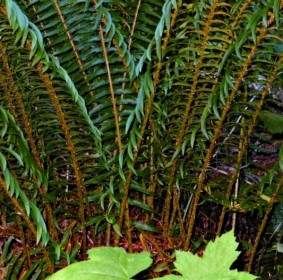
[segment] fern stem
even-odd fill
[[[135,13],[133,22],[130,33],[128,44],[128,50],[130,50],[132,45],[133,37],[135,30],[137,21],[140,8],[142,0],[138,0],[138,1]]]
[[[109,61],[107,48],[106,47],[104,33],[103,28],[101,23],[99,26],[99,35],[102,48],[107,72],[109,86],[110,96],[111,94],[112,108],[113,112],[115,121],[116,133],[116,141],[118,145],[119,154],[120,152],[121,154],[123,150],[122,139],[120,129],[120,122],[119,113],[117,109],[117,103],[115,95],[112,77]],[[96,0],[93,0],[93,4],[96,6],[97,3]]]
[[[150,169],[150,179],[149,184],[148,191],[150,194],[149,196],[148,194],[146,201],[148,205],[151,209],[154,209],[154,200],[156,189],[157,184],[156,181],[155,159],[154,150],[154,139],[155,131],[154,124],[152,120],[150,120],[150,126],[151,130],[150,135],[150,163],[149,161]],[[153,213],[151,214],[147,213],[146,216],[145,221],[147,222],[153,217]]]
[[[20,236],[23,246],[23,250],[24,256],[27,261],[28,268],[31,268],[32,263],[31,262],[30,256],[30,252],[28,248],[28,243],[26,239],[25,234],[21,220],[19,216],[17,214],[16,218],[16,222],[20,230]]]
[[[108,80],[110,95],[111,95],[112,109],[114,117],[115,125],[116,137],[115,142],[116,142],[118,146],[118,151],[120,155],[123,151],[123,149],[122,138],[120,128],[120,120],[119,111],[117,107],[117,102],[114,89],[112,77],[109,60],[108,53],[105,42],[104,32],[103,27],[101,22],[99,25],[99,33],[100,41],[103,52],[104,59],[107,72]],[[130,223],[130,219],[128,214],[127,225],[127,238],[130,245],[129,247],[131,251],[131,244]],[[93,1],[94,7],[98,3],[94,0]],[[116,241],[115,244],[117,245]]]
[[[249,7],[251,0],[247,0],[241,7],[237,15],[233,20],[231,24],[233,30],[237,27],[239,21],[243,16],[247,8]],[[198,99],[194,101],[194,106],[192,106],[192,112],[188,113],[187,122],[185,130],[186,132],[191,125],[194,119],[195,115],[196,108],[198,108],[199,104],[198,104],[200,99],[201,100],[202,95],[201,93],[198,95]],[[173,162],[170,172],[169,179],[169,187],[173,188],[173,183],[175,179],[177,168],[178,158],[176,158]],[[218,84],[219,79],[220,75],[217,75],[216,79],[213,82],[213,86],[210,92],[214,92]],[[177,142],[176,140],[175,151],[176,153],[180,148],[182,144],[183,140],[185,136],[185,131],[182,137],[182,141],[180,141],[179,146],[177,146]],[[167,198],[167,204],[169,208],[170,206],[170,198]],[[171,216],[170,220],[173,221],[175,217],[171,215]],[[176,192],[174,190],[173,196],[176,196]],[[207,45],[201,45],[206,49]],[[172,224],[171,222],[169,228],[171,228]],[[231,37],[233,33],[231,31]],[[208,39],[208,35],[207,33],[207,38],[205,39]],[[164,214],[163,212],[163,216],[164,218]],[[170,208],[169,211],[167,212],[170,212]],[[170,196],[171,198],[171,193]],[[174,197],[173,200],[175,199]]]
[[[269,216],[273,208],[273,207],[277,200],[277,196],[283,184],[283,177],[281,177],[280,182],[279,182],[275,191],[272,195],[272,196],[269,203],[268,204],[265,214],[260,226],[259,227],[254,244],[251,250],[249,259],[246,267],[246,271],[251,272],[255,256],[264,230],[267,224]]]
[[[239,154],[238,152],[236,163],[236,172],[234,172],[230,180],[229,181],[226,193],[226,198],[229,198],[231,195],[233,187],[239,175],[241,161],[244,154],[244,149],[240,147],[243,147],[243,141],[240,141],[239,147]],[[222,210],[220,216],[218,225],[217,230],[217,235],[219,236],[221,232],[223,226],[226,210],[227,209],[224,205],[222,208]]]
[[[0,178],[0,186],[10,199],[14,207],[16,213],[19,213],[20,215],[26,223],[29,229],[32,233],[35,239],[37,238],[37,232],[35,227],[32,222],[29,218],[25,213],[25,212],[22,208],[17,199],[11,196],[8,191],[4,180],[3,179],[1,175]],[[48,266],[48,272],[52,273],[54,270],[54,266],[47,251],[45,247],[40,246],[43,252],[44,256],[45,259]]]
[[[5,182],[1,175],[0,180],[0,186],[5,192],[11,200],[12,203],[17,212],[19,212],[25,221],[28,227],[34,236],[36,236],[37,232],[35,227],[34,226],[32,222],[29,218],[25,213],[25,212],[20,205],[17,199],[11,196],[7,190],[7,188]]]
[[[191,240],[193,232],[194,224],[195,224],[196,212],[198,205],[205,183],[206,175],[209,165],[214,153],[216,146],[221,135],[221,131],[235,96],[239,89],[245,76],[246,75],[255,55],[258,46],[266,35],[267,31],[265,28],[261,28],[257,40],[253,47],[251,49],[243,65],[238,74],[238,77],[232,90],[222,111],[220,119],[214,129],[214,132],[208,149],[204,161],[203,166],[199,175],[197,183],[197,187],[194,200],[192,205],[192,209],[191,214],[189,218],[187,236],[185,247],[186,250],[188,250]]]
[[[106,234],[105,240],[105,244],[106,246],[110,246],[111,238],[111,224],[109,223],[107,223]]]
[[[231,26],[233,30],[236,28],[241,21],[240,21],[245,12],[250,5],[253,1],[254,0],[246,0],[242,6],[240,8],[234,21]]]
[[[155,70],[153,74],[153,80],[154,90],[148,99],[145,108],[145,113],[144,117],[142,121],[140,134],[141,136],[137,142],[137,148],[134,154],[133,166],[135,165],[138,155],[143,139],[144,134],[151,114],[153,103],[160,77],[162,65],[162,63],[160,60],[155,66]],[[123,222],[126,206],[127,208],[128,201],[129,187],[131,183],[133,175],[133,171],[129,170],[128,175],[125,182],[123,187],[124,191],[124,195],[122,201],[120,209],[118,224],[120,228],[123,226]],[[167,30],[162,46],[162,50],[165,51],[168,45],[169,39],[171,35],[171,30],[175,25],[177,17],[179,11],[179,7],[173,11],[170,29]],[[119,240],[119,236],[117,234],[115,242],[117,244]]]
[[[74,171],[75,175],[75,182],[78,188],[79,205],[79,216],[82,230],[83,234],[83,250],[87,249],[86,248],[86,240],[85,217],[85,201],[86,191],[85,187],[82,182],[83,182],[82,176],[75,149],[75,146],[72,140],[70,129],[68,125],[57,95],[52,82],[47,74],[43,70],[43,65],[40,63],[37,64],[36,69],[48,93],[50,99],[55,109],[58,119],[66,140],[67,148],[69,152],[71,157],[72,167]]]
[[[84,80],[90,92],[93,94],[93,92],[91,89],[91,87],[88,76],[85,71],[83,61],[82,61],[80,56],[79,51],[75,43],[72,35],[70,31],[69,30],[67,23],[61,9],[60,4],[58,0],[53,0],[54,6],[55,4],[56,11],[59,16],[60,19],[63,26],[64,31],[65,31],[72,48],[74,54],[79,67],[80,71],[82,74]]]
[[[200,51],[200,56],[197,63],[193,77],[192,82],[192,86],[189,94],[189,98],[186,106],[184,116],[184,120],[181,125],[178,135],[176,139],[175,148],[176,152],[181,147],[189,119],[190,111],[191,113],[192,106],[195,100],[195,96],[197,92],[197,87],[198,81],[201,71],[205,56],[205,51],[208,45],[210,28],[214,17],[216,8],[217,8],[218,0],[214,0],[210,8],[209,14],[208,14],[203,31],[203,39]],[[171,205],[171,201],[174,181],[175,176],[177,168],[177,159],[175,159],[172,164],[172,166],[169,172],[169,181],[167,189],[166,196],[163,206],[163,225],[164,235],[167,236],[169,229],[169,221]]]
[[[33,135],[32,129],[29,117],[25,109],[23,98],[19,92],[11,70],[9,65],[8,56],[4,47],[0,42],[0,54],[2,58],[4,71],[6,72],[8,77],[9,89],[7,85],[6,88],[7,92],[6,93],[8,101],[8,107],[11,112],[15,118],[15,119],[19,119],[20,114],[21,116],[21,122],[23,123],[23,127],[30,145],[32,154],[35,159],[37,164],[42,168],[43,165],[40,159],[40,155],[37,149]],[[53,212],[51,206],[47,202],[45,206],[47,214],[47,220],[51,236],[54,240],[58,240],[58,233],[54,225]],[[45,193],[44,188],[40,188],[41,197],[43,198]],[[15,110],[16,107],[17,106],[19,114],[17,114]],[[16,101],[16,106],[14,104]]]
[[[22,97],[19,92],[16,92],[16,101],[17,105],[20,110],[22,117],[24,130],[27,136],[27,138],[30,144],[32,153],[38,166],[43,167],[43,163],[42,162],[33,137],[32,129],[27,112],[25,110],[24,103]],[[46,213],[48,226],[51,237],[55,240],[58,240],[58,233],[56,228],[54,224],[54,217],[52,209],[49,203],[47,201],[44,206],[45,206]],[[41,186],[39,190],[42,198],[44,198],[45,194],[44,186]]]
[[[120,152],[121,154],[123,150],[122,139],[120,130],[120,126],[119,113],[117,107],[117,103],[115,95],[113,83],[112,78],[109,61],[108,54],[105,42],[104,33],[102,25],[100,23],[99,29],[99,33],[101,44],[103,50],[103,54],[107,71],[109,87],[110,92],[111,96],[113,112],[115,121],[116,133],[116,141],[118,145],[119,154]]]
[[[3,64],[3,69],[7,74],[7,81],[5,81],[5,76],[3,75],[1,80],[3,83],[3,85],[5,96],[9,110],[16,119],[17,116],[15,106],[13,100],[13,95],[12,88],[13,82],[11,81],[11,77],[9,73],[9,71],[7,71],[7,59],[4,46],[0,41],[0,59],[2,60]]]
[[[226,194],[226,198],[229,199],[230,195],[231,195],[232,189],[239,175],[239,171],[240,167],[243,157],[246,152],[248,146],[249,140],[256,125],[259,115],[264,104],[264,102],[270,91],[270,88],[272,84],[276,78],[276,75],[278,71],[278,66],[282,63],[282,59],[280,59],[277,63],[268,80],[263,91],[262,92],[261,98],[257,104],[254,112],[252,115],[252,119],[249,125],[247,130],[245,130],[239,144],[239,151],[237,156],[236,165],[236,170],[238,170],[234,173],[229,181]],[[227,208],[223,206],[218,225],[217,234],[218,235],[220,235],[222,228],[224,220],[226,209]]]
[[[179,225],[180,233],[180,243],[183,244],[184,244],[186,236],[186,234],[183,221],[182,216],[180,205],[180,191],[181,190],[177,189],[174,191],[173,200],[173,207],[172,213],[170,219],[169,229],[172,229],[173,226],[176,222],[177,220],[177,225]]]
[[[137,5],[133,22],[131,27],[130,34],[128,42],[128,51],[132,50],[131,49],[133,37],[135,30],[137,21],[140,8],[142,0],[139,0]],[[122,101],[124,97],[125,85],[126,87],[126,83],[125,81],[123,82],[122,87],[122,92],[121,99]],[[124,72],[123,76],[123,80],[125,80],[125,79],[127,75],[127,72]],[[120,111],[122,111],[122,103],[119,108]]]
[[[36,147],[34,137],[33,139],[32,131],[30,123],[29,118],[25,110],[23,101],[22,97],[19,92],[16,84],[14,80],[12,72],[9,66],[8,57],[5,50],[4,46],[0,43],[1,53],[3,64],[3,68],[7,74],[8,78],[9,85],[9,89],[7,90],[8,100],[8,105],[9,109],[15,118],[16,119],[18,118],[17,114],[15,110],[16,107],[14,103],[14,99],[15,99],[18,107],[22,116],[22,120],[25,131],[28,138],[29,144],[30,144],[32,153],[38,164],[40,161],[40,157]]]

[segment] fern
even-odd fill
[[[4,262],[19,265],[12,277],[35,274],[43,277],[54,269],[54,265],[65,265],[84,255],[89,246],[98,245],[123,245],[131,251],[138,246],[146,246],[139,232],[162,234],[164,240],[171,240],[172,231],[178,234],[178,239],[168,243],[180,249],[192,249],[192,242],[200,238],[199,234],[203,224],[199,222],[200,206],[213,202],[221,213],[215,227],[220,234],[227,220],[227,226],[237,226],[236,212],[258,211],[256,240],[248,242],[253,251],[246,263],[252,268],[268,216],[281,194],[282,160],[277,164],[277,150],[272,156],[273,163],[264,168],[257,160],[259,150],[256,143],[269,142],[256,137],[260,134],[272,138],[275,149],[282,133],[280,105],[271,105],[265,101],[279,94],[272,92],[282,84],[282,1],[218,0],[189,1],[185,0],[115,0],[107,1],[85,0],[72,1],[58,0],[0,0],[0,186],[1,212],[4,208],[3,224],[17,227],[19,235],[12,243],[21,242],[21,255],[14,253]],[[210,236],[217,233],[212,230],[206,234]],[[39,262],[36,255],[43,256]]]

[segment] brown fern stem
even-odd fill
[[[83,234],[83,250],[87,249],[86,248],[86,244],[85,213],[85,206],[86,190],[83,184],[82,174],[80,168],[77,157],[74,143],[73,143],[70,129],[68,125],[58,97],[56,91],[50,78],[48,74],[43,71],[43,65],[39,62],[36,67],[37,72],[45,87],[48,93],[50,99],[54,107],[61,127],[64,134],[68,150],[70,154],[72,167],[74,171],[75,177],[75,182],[78,188],[79,208],[79,216],[82,230]]]
[[[32,134],[32,130],[28,116],[25,110],[23,101],[22,97],[19,93],[17,86],[14,80],[12,72],[9,66],[8,57],[5,50],[4,46],[0,43],[1,53],[3,64],[3,68],[7,75],[9,88],[6,93],[8,102],[8,105],[9,109],[15,118],[16,120],[18,117],[15,111],[16,107],[14,103],[14,98],[16,101],[16,103],[19,109],[22,116],[22,121],[26,134],[27,134],[29,143],[31,147],[32,153],[38,164],[40,161],[40,157],[35,144],[35,141]]]
[[[128,201],[129,189],[130,183],[132,179],[133,173],[131,172],[129,172],[127,178],[126,177],[126,182],[124,186],[124,192],[123,197],[120,208],[120,211],[118,223],[119,227],[122,228],[123,224],[123,219],[126,218],[127,220],[128,212],[128,206],[129,208]],[[120,236],[117,234],[116,233],[115,240],[115,245],[117,245],[119,244]]]
[[[38,150],[37,149],[33,136],[32,129],[28,115],[26,111],[25,110],[24,103],[22,97],[19,92],[16,92],[16,97],[15,95],[17,106],[18,107],[22,117],[23,127],[25,132],[27,136],[27,138],[31,148],[32,154],[34,157],[38,166],[43,167]],[[54,240],[58,240],[58,233],[56,228],[54,224],[54,218],[52,209],[49,203],[45,201],[45,206],[44,204],[46,214],[49,231],[51,236]],[[45,193],[44,186],[40,186],[40,193],[42,198],[43,198]]]
[[[240,166],[242,161],[243,156],[246,150],[246,147],[244,143],[245,141],[245,139],[241,139],[239,145],[238,150],[239,148],[239,152],[237,156],[236,163],[236,170],[229,181],[226,193],[226,198],[229,199],[231,195],[233,188],[237,179],[239,175],[240,170]],[[226,211],[227,209],[227,207],[223,206],[222,209],[220,216],[216,235],[220,235],[223,225]]]
[[[239,24],[240,20],[244,14],[247,9],[253,1],[254,0],[246,0],[240,8],[238,14],[237,12],[237,16],[236,16],[234,21],[231,26],[232,26],[232,29],[235,29],[238,24]]]
[[[232,29],[232,30],[236,29],[237,26],[239,21],[242,17],[249,6],[251,2],[251,0],[247,0],[241,7],[237,15],[233,20],[232,25],[231,23]],[[177,168],[178,158],[176,158],[173,162],[170,172],[169,179],[169,188],[173,189],[173,185],[175,178]],[[198,108],[198,105],[195,103],[199,101],[195,99],[194,105],[192,109],[192,112],[190,113],[189,114],[185,131],[191,126],[191,124],[193,121],[195,114],[195,108]],[[218,84],[219,79],[220,75],[219,74],[214,82],[213,80],[213,86],[210,92],[214,92],[215,89]],[[165,202],[169,208],[171,204],[171,195],[169,192],[168,197],[167,196]],[[175,152],[179,149],[183,141],[183,139],[182,140],[178,146],[175,145]],[[174,212],[173,210],[172,213],[170,220],[172,221],[175,219],[174,214],[173,216]],[[173,195],[173,202],[175,199],[176,193],[174,190]],[[165,213],[164,213],[166,208],[163,208],[164,210],[162,216],[164,220]],[[170,222],[170,224],[169,228],[171,228],[172,224],[172,222]],[[166,210],[166,211],[170,213],[170,209],[168,210]],[[184,134],[182,138],[186,135],[184,131]],[[231,31],[231,35],[233,34]],[[166,229],[166,225],[164,228]],[[176,143],[177,145],[177,140]]]
[[[64,31],[65,31],[72,48],[74,54],[79,67],[80,71],[87,86],[91,93],[93,94],[89,80],[88,76],[85,71],[83,61],[82,61],[80,56],[79,51],[76,45],[72,35],[71,32],[70,32],[66,21],[60,6],[60,4],[58,0],[53,0],[54,6],[55,4],[56,11],[60,19],[63,26]]]
[[[130,50],[132,45],[133,37],[135,30],[137,21],[140,8],[142,0],[138,0],[137,6],[136,9],[134,18],[131,29],[128,43],[128,49]]]
[[[99,34],[101,46],[103,51],[103,55],[107,72],[109,88],[110,93],[111,97],[113,116],[114,114],[115,129],[116,137],[115,142],[116,142],[118,146],[118,151],[120,155],[123,151],[123,146],[121,133],[120,128],[120,120],[119,110],[117,107],[117,102],[114,89],[112,77],[109,60],[107,48],[106,47],[104,34],[103,27],[103,23],[105,20],[103,19],[99,26]],[[127,238],[129,245],[129,250],[131,250],[131,243],[130,222],[130,218],[128,214],[127,216],[127,220],[126,224],[127,230]],[[93,0],[93,4],[96,6],[97,3],[96,0]],[[114,156],[116,153],[116,151],[114,151]],[[117,242],[114,243],[117,245]],[[118,234],[115,236],[119,236]]]
[[[179,201],[178,199],[177,204],[177,213],[178,223],[180,230],[180,240],[181,244],[184,244],[185,242],[186,236],[186,232],[185,227],[183,222],[182,213]]]
[[[229,181],[226,194],[226,198],[229,199],[230,196],[234,185],[236,181],[239,174],[239,171],[240,167],[243,157],[246,152],[250,138],[258,120],[259,115],[264,104],[264,102],[270,91],[270,88],[272,84],[276,77],[276,75],[278,71],[278,64],[279,66],[281,62],[282,64],[282,59],[280,59],[267,82],[267,83],[262,93],[260,101],[257,103],[255,111],[252,115],[252,119],[247,129],[241,138],[239,145],[239,151],[237,156],[236,165],[236,172],[234,173]],[[227,208],[223,206],[221,214],[219,220],[217,232],[217,235],[220,235],[222,228],[224,220],[226,209]]]
[[[4,15],[6,15],[6,7],[4,5],[0,5],[0,13]]]
[[[150,179],[149,184],[148,191],[150,194],[149,196],[148,194],[146,201],[148,205],[151,209],[154,209],[154,200],[156,189],[157,183],[156,185],[155,163],[154,146],[155,130],[154,126],[154,122],[151,120],[149,121],[151,130],[150,139],[151,139],[150,144],[150,160],[149,164],[150,168]],[[149,214],[148,212],[146,215],[145,221],[147,222],[153,217],[153,213]]]
[[[197,63],[193,77],[191,91],[190,89],[189,98],[186,107],[184,115],[184,120],[181,125],[178,135],[176,139],[175,148],[176,152],[181,147],[189,119],[189,117],[195,98],[197,91],[197,87],[198,81],[201,71],[205,56],[205,51],[207,47],[209,40],[209,35],[210,29],[215,13],[216,7],[217,9],[218,0],[214,0],[212,6],[210,7],[210,11],[207,17],[203,31],[203,37],[202,44],[200,50],[200,54],[199,59]],[[175,175],[177,168],[177,160],[175,159],[172,164],[172,166],[169,172],[169,183],[167,188],[166,197],[163,206],[163,231],[165,236],[169,235],[168,234],[169,228],[169,221],[171,205],[171,201],[174,181]]]
[[[192,236],[194,226],[195,222],[196,212],[201,195],[205,184],[206,174],[211,160],[218,142],[219,138],[221,135],[221,131],[225,121],[228,113],[230,109],[234,98],[241,85],[244,78],[247,73],[249,68],[252,63],[255,54],[258,46],[262,40],[266,35],[267,30],[265,28],[261,28],[255,44],[251,49],[249,54],[244,63],[240,71],[239,72],[238,77],[232,90],[228,98],[221,115],[220,119],[214,129],[214,133],[205,157],[204,161],[203,166],[199,175],[197,183],[197,188],[192,206],[191,214],[189,218],[188,227],[187,239],[186,240],[185,249],[188,250]]]
[[[137,148],[134,154],[133,166],[135,165],[138,155],[143,139],[144,134],[151,114],[154,99],[159,82],[162,65],[161,60],[154,66],[155,70],[153,74],[153,81],[154,89],[153,93],[149,97],[145,107],[145,113],[144,117],[142,121],[140,134],[141,136],[137,142]],[[125,210],[127,206],[128,202],[129,187],[131,183],[133,175],[133,173],[130,169],[123,187],[124,191],[124,194],[120,208],[119,218],[118,220],[118,224],[121,228],[123,225],[123,221],[125,213]],[[171,35],[171,30],[175,25],[179,9],[175,9],[172,15],[171,26],[167,31],[162,45],[162,50],[165,51],[168,45],[169,39]],[[117,244],[119,241],[119,237],[117,234],[115,242]]]
[[[15,118],[17,117],[16,110],[13,100],[13,96],[12,87],[13,83],[11,81],[11,76],[10,76],[8,71],[7,70],[7,57],[4,46],[0,41],[0,59],[2,60],[3,64],[3,72],[4,70],[7,74],[7,78],[6,79],[5,75],[1,75],[1,79],[0,81],[3,86],[5,96],[9,110]]]
[[[104,33],[102,24],[100,24],[99,27],[99,32],[100,42],[102,47],[105,64],[107,71],[110,95],[111,95],[112,107],[115,122],[116,134],[116,142],[118,146],[118,149],[119,153],[122,153],[123,149],[122,139],[120,129],[120,121],[119,112],[117,108],[117,102],[114,89],[112,77],[109,60],[107,48],[106,47]],[[93,3],[96,7],[96,0],[93,0]]]
[[[101,45],[103,50],[103,54],[107,71],[109,85],[109,89],[111,96],[112,105],[115,122],[116,132],[116,142],[118,146],[119,153],[122,153],[123,149],[122,140],[120,129],[120,125],[119,114],[117,107],[117,103],[115,94],[114,89],[112,78],[109,61],[107,49],[105,43],[104,33],[102,25],[100,25],[99,28],[99,33]]]
[[[29,144],[30,145],[32,154],[35,159],[37,164],[41,167],[43,166],[40,157],[40,155],[37,149],[33,135],[32,129],[29,117],[25,109],[23,98],[19,92],[11,70],[9,65],[8,56],[4,47],[0,42],[0,49],[1,47],[0,53],[3,63],[3,68],[7,75],[8,79],[8,84],[6,87],[6,94],[8,102],[8,107],[15,119],[19,119],[21,115],[20,121],[22,122],[25,133],[26,133]],[[46,202],[45,207],[47,217],[48,227],[51,235],[54,240],[58,240],[58,234],[54,224],[53,213],[51,206]],[[42,198],[45,192],[41,186],[40,191]],[[15,109],[17,106],[17,114]]]
[[[11,196],[10,195],[4,180],[3,179],[1,175],[0,177],[0,187],[6,194],[10,199],[12,203],[16,213],[18,213],[23,219],[26,222],[27,226],[33,235],[36,240],[37,237],[37,232],[35,226],[26,214],[22,207],[19,203],[17,199]],[[48,266],[48,272],[52,273],[54,270],[54,266],[51,260],[47,250],[44,247],[40,246],[42,251],[43,251],[44,257]]]
[[[265,214],[260,226],[259,227],[254,244],[251,250],[248,262],[246,266],[246,271],[251,272],[254,260],[261,238],[262,235],[267,224],[269,216],[272,210],[274,205],[278,199],[277,197],[278,193],[281,188],[283,184],[283,177],[281,177],[281,179],[274,193],[273,193],[269,203],[268,204]]]
[[[24,256],[27,261],[28,268],[30,268],[32,264],[31,261],[29,248],[28,247],[29,245],[26,238],[25,233],[22,222],[20,216],[17,215],[16,218],[16,222],[19,228],[20,232],[20,238],[22,242],[23,246],[23,252]]]
[[[181,194],[179,189],[174,190],[173,201],[172,213],[170,219],[169,229],[172,229],[173,225],[176,224],[179,226],[180,232],[179,239],[180,237],[180,243],[183,244],[184,244],[186,238],[186,234],[184,225],[183,221],[182,216],[180,205],[180,194]]]
[[[35,237],[37,232],[35,227],[32,222],[29,218],[25,213],[25,212],[22,208],[17,199],[11,196],[10,195],[7,189],[5,182],[1,175],[0,180],[0,186],[5,192],[9,198],[10,198],[13,205],[16,211],[16,212],[20,213],[20,214],[26,223],[28,227]]]
[[[131,49],[133,37],[135,30],[137,21],[140,8],[142,0],[139,0],[137,4],[137,7],[135,13],[134,19],[131,27],[130,34],[128,42],[128,51],[132,50]],[[123,101],[124,96],[124,92],[126,84],[125,80],[122,85],[122,94],[121,98]],[[127,72],[124,72],[123,79],[124,81],[127,75]],[[122,111],[122,103],[119,108],[120,111]]]

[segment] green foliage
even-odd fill
[[[34,185],[34,191],[39,188],[42,184],[46,184],[46,175],[40,169],[35,162],[29,150],[27,141],[24,137],[23,133],[15,121],[14,117],[6,110],[0,107],[0,127],[1,131],[0,136],[0,169],[3,175],[5,182],[5,188],[10,197],[14,197],[19,200],[27,216],[31,216],[32,219],[37,228],[36,242],[38,243],[41,241],[45,246],[49,240],[49,234],[44,220],[40,210],[31,199],[28,198],[25,190],[21,187],[20,183],[11,170],[14,166],[20,167],[22,171],[22,177],[25,177],[26,182],[30,181],[30,185]]]
[[[124,249],[120,248],[102,247],[97,247],[99,248],[92,249],[88,251],[89,260],[76,263],[72,264],[58,272],[48,278],[48,280],[73,280],[77,279],[86,280],[113,280],[118,279],[123,280],[127,280],[131,279],[140,272],[146,269],[151,265],[152,261],[149,253],[145,253],[128,254]]]
[[[235,270],[230,270],[231,264],[236,260],[240,253],[236,251],[238,244],[235,240],[234,233],[231,231],[218,238],[213,242],[209,242],[203,256],[199,257],[188,252],[180,251],[176,251],[176,260],[174,264],[176,271],[182,275],[169,275],[159,278],[155,278],[155,280],[159,279],[166,280],[182,279],[187,280],[252,280],[258,278],[245,272],[239,272]],[[130,254],[126,253],[124,249],[107,247],[102,247],[88,250],[89,260],[76,263],[69,266],[49,277],[48,280],[57,280],[78,279],[79,276],[81,280],[108,280],[119,279],[123,280],[130,279],[150,266],[152,262],[149,253],[142,253]]]
[[[254,145],[248,145],[253,139],[259,117],[271,133],[282,134],[282,117],[265,108],[265,101],[274,85],[279,89],[282,82],[282,33],[283,28],[282,1],[218,0],[106,0],[0,0],[0,209],[7,232],[18,232],[10,245],[22,249],[20,257],[14,250],[3,262],[3,266],[18,268],[8,277],[19,278],[27,271],[24,277],[43,277],[47,267],[75,262],[78,253],[84,254],[87,247],[99,240],[99,245],[113,245],[112,240],[120,238],[131,247],[130,233],[136,239],[140,231],[158,235],[167,240],[169,233],[175,232],[183,243],[180,249],[191,246],[186,233],[205,232],[210,236],[216,233],[203,229],[193,232],[197,223],[198,207],[212,201],[225,211],[225,219],[234,212],[230,204],[237,205],[242,212],[255,209],[260,213],[264,213],[279,185],[281,173],[275,169],[273,179],[269,181],[270,167],[262,168],[262,163],[258,162],[261,139]],[[235,182],[239,183],[237,197],[231,197]],[[279,164],[282,170],[282,149]],[[255,228],[261,224],[260,217]]]
[[[232,231],[231,231],[217,238],[214,242],[209,242],[203,256],[201,257],[194,255],[190,252],[176,251],[176,260],[174,263],[176,270],[182,276],[172,275],[167,276],[157,279],[171,280],[177,279],[190,280],[227,280],[252,280],[258,278],[245,272],[239,272],[235,270],[230,270],[230,268],[234,262],[238,257],[240,253],[236,250],[238,246]]]
[[[34,65],[40,61],[44,64],[45,68],[45,72],[50,67],[54,73],[60,77],[65,81],[68,88],[70,94],[73,100],[78,106],[82,115],[85,119],[98,146],[101,140],[100,136],[100,132],[94,125],[91,120],[89,116],[86,108],[84,99],[80,96],[72,80],[65,69],[61,67],[59,62],[56,58],[52,57],[50,58],[46,51],[44,47],[43,40],[42,36],[36,25],[29,21],[25,14],[24,14],[15,1],[11,0],[6,0],[7,13],[13,32],[17,33],[17,41],[21,39],[21,45],[24,46],[27,39],[31,39],[31,47],[29,59],[32,59]]]

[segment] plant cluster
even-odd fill
[[[267,225],[275,204],[282,205],[283,162],[282,137],[282,101],[283,3],[279,0],[86,0],[0,0],[0,207],[1,215],[0,238],[0,275],[8,279],[37,279],[85,256],[87,249],[96,246],[122,246],[131,252],[151,248],[159,257],[164,258],[175,248],[196,251],[203,243],[233,227],[240,240],[244,251],[240,266],[249,272],[255,269],[261,270],[265,253],[279,254],[280,249],[270,250],[277,240],[280,248],[281,224]],[[273,266],[274,271],[282,273],[282,264],[276,262]],[[279,208],[275,208],[273,217],[281,217]]]

